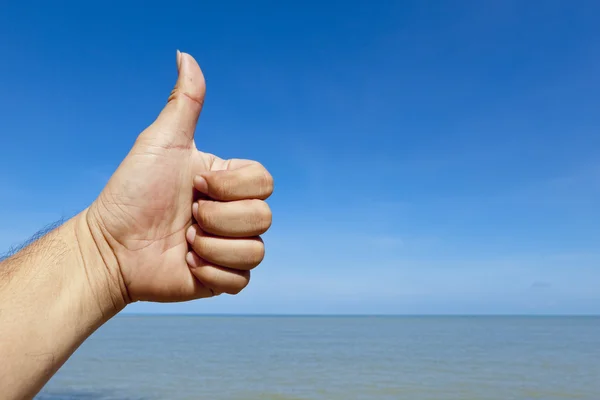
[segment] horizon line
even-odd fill
[[[230,313],[181,313],[177,312],[171,313],[135,312],[121,312],[116,316],[152,316],[161,317],[178,316],[201,317],[403,317],[408,318],[413,317],[600,317],[600,313],[578,313],[562,314],[540,313],[536,314],[520,313],[434,313],[412,314],[391,314],[383,313],[379,314],[373,313],[372,314],[330,313],[317,314],[311,313]]]

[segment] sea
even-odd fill
[[[123,316],[115,317],[85,342],[35,399],[42,400],[180,400],[213,399],[282,400],[354,400],[400,399],[415,400],[451,399],[462,400],[544,400],[573,399],[600,400],[600,317],[414,316]]]

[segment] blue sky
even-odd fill
[[[275,216],[272,229],[265,237],[268,255],[245,292],[237,296],[170,305],[135,304],[129,312],[269,313],[600,313],[600,31],[598,2],[516,1],[245,2],[40,2],[0,4],[0,250],[19,243],[48,223],[73,215],[91,203],[138,135],[156,116],[167,98],[175,79],[175,52],[178,48],[197,57],[207,79],[207,98],[195,139],[199,148],[222,156],[258,159],[271,170],[277,189],[270,202]]]

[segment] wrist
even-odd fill
[[[122,277],[118,260],[105,237],[102,229],[89,212],[88,208],[74,218],[74,230],[80,267],[83,272],[93,300],[97,305],[98,309],[106,320],[117,314],[130,302],[125,284]]]

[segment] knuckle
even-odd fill
[[[265,255],[265,247],[263,242],[261,241],[257,241],[255,247],[255,257],[256,265],[260,264],[264,259]]]
[[[260,203],[259,214],[260,226],[264,228],[265,230],[269,228],[271,226],[272,220],[272,214],[271,210],[269,206],[266,202],[262,201]]]
[[[258,186],[260,187],[260,191],[263,197],[266,198],[270,196],[273,192],[274,186],[274,180],[272,176],[266,168],[262,164],[257,162],[255,167],[259,170]]]
[[[167,103],[167,104],[172,102],[176,100],[176,98],[180,96],[180,92],[177,87],[174,87],[171,92],[168,98]]]
[[[265,196],[268,197],[273,193],[274,189],[274,180],[272,176],[269,172],[265,170],[265,174],[264,179],[263,188]]]
[[[248,286],[250,279],[250,275],[249,271],[246,273],[239,276],[243,279],[235,280],[237,281],[235,285],[231,287],[230,294],[234,295],[238,294]]]
[[[252,224],[255,229],[259,234],[265,231],[270,227],[272,220],[272,215],[271,210],[269,206],[265,201],[259,200],[252,200]]]
[[[263,260],[265,255],[265,251],[264,244],[260,241],[257,240],[252,242],[252,245],[247,249],[245,256],[244,263],[249,269],[254,268],[260,264]]]

